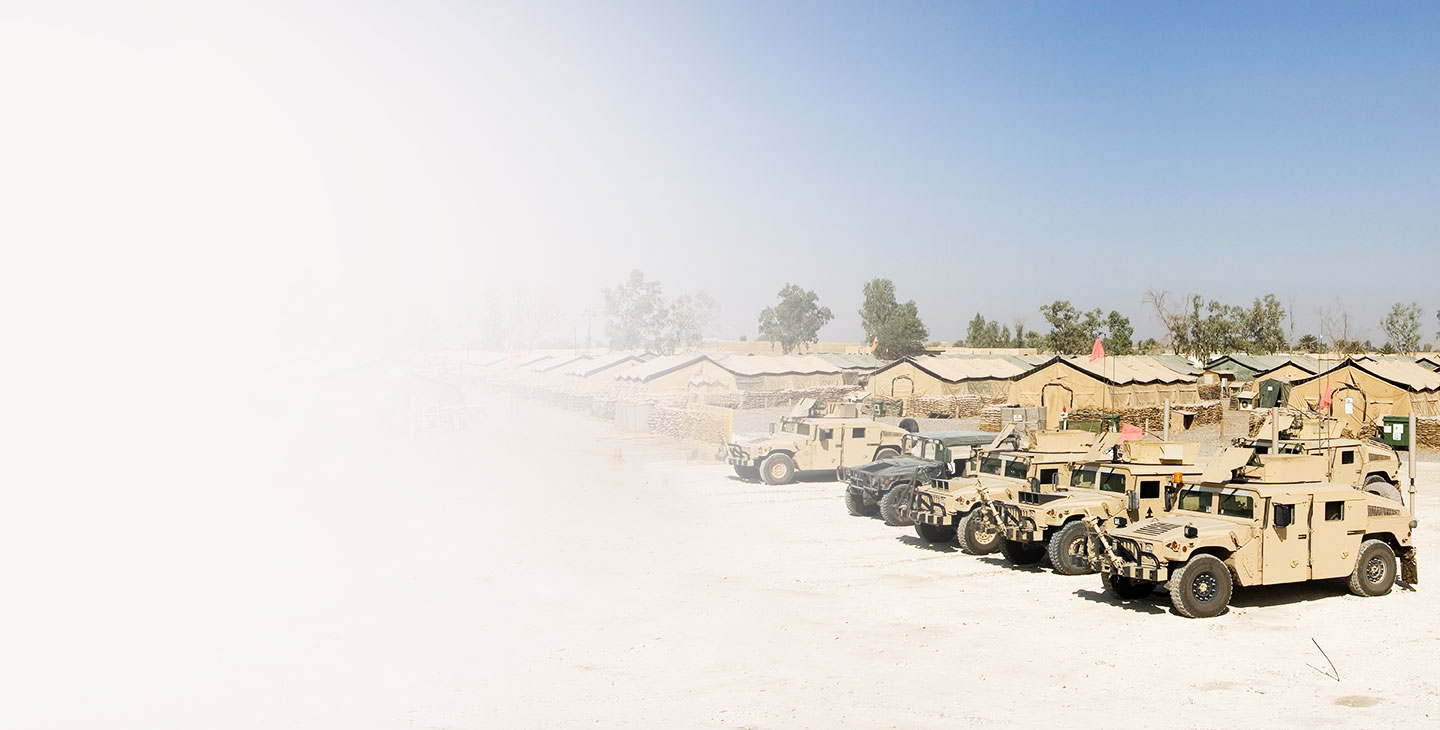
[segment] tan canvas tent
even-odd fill
[[[564,371],[565,390],[575,393],[597,393],[608,389],[617,375],[644,362],[645,357],[637,353],[617,352],[581,361],[573,364]]]
[[[1191,404],[1199,402],[1196,376],[1183,374],[1143,357],[1108,357],[1090,362],[1088,356],[1065,358],[1058,356],[1018,377],[1011,386],[1009,402],[1026,407],[1045,407],[1048,421],[1057,423],[1060,413],[1088,409],[1108,411],[1162,405],[1168,398],[1172,404]]]
[[[754,355],[736,355],[717,360],[718,364],[732,375],[729,388],[745,391],[768,391],[846,385],[847,371],[827,359],[814,355],[784,355],[776,356]],[[850,383],[854,382],[856,377],[850,377]]]
[[[1382,416],[1440,417],[1440,374],[1416,363],[1396,360],[1346,360],[1324,372],[1295,382],[1289,401],[1290,406],[1309,411],[1318,411],[1340,418],[1354,432],[1360,433],[1366,425],[1374,425]],[[1319,408],[1321,397],[1328,386],[1331,403],[1323,409]]]
[[[708,356],[703,354],[685,354],[660,357],[653,360],[633,367],[614,377],[614,388],[624,391],[656,393],[667,392],[686,392],[697,378],[707,384],[707,389],[713,389],[717,386],[727,389],[735,389],[734,375]]]
[[[1011,380],[1027,370],[1012,359],[997,357],[921,356],[902,358],[883,367],[870,375],[868,389],[874,395],[892,398],[903,398],[913,396],[980,395],[989,396],[1004,396],[1008,394]]]

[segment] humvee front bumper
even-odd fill
[[[1142,551],[1139,542],[1129,538],[1111,537],[1108,540],[1110,548],[1106,555],[1097,555],[1092,558],[1092,567],[1098,561],[1098,568],[1102,573],[1115,574],[1134,580],[1162,583],[1168,580],[1169,570],[1153,554]]]
[[[1116,574],[1134,580],[1162,583],[1168,580],[1168,570],[1162,567],[1158,568],[1148,567],[1127,563],[1123,563],[1118,567],[1107,563],[1102,566],[1102,572]]]
[[[741,466],[758,466],[761,460],[758,458],[751,458],[747,451],[741,447],[733,445],[729,445],[727,449],[726,463],[730,465]]]
[[[953,517],[946,511],[942,499],[922,490],[915,490],[909,505],[909,517],[913,522],[936,526],[951,526]]]
[[[1044,542],[1044,530],[1039,530],[1023,529],[1007,526],[1004,530],[1004,534],[1007,540],[1018,542],[1029,543]]]
[[[1003,534],[1008,540],[1028,543],[1042,542],[1044,538],[1044,530],[1040,529],[1032,517],[1027,516],[1018,505],[996,502],[994,506],[1001,522],[999,526]]]

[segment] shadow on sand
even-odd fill
[[[1168,595],[1162,591],[1158,591],[1143,599],[1131,600],[1122,600],[1103,590],[1081,589],[1074,592],[1078,597],[1095,602],[1109,604],[1140,613],[1152,614],[1177,613],[1168,607]]]
[[[1017,571],[1032,573],[1050,572],[1050,564],[1048,558],[1043,559],[1038,563],[1026,565],[1021,565],[1013,563],[1004,557],[996,554],[980,557],[978,559],[989,564]]]
[[[941,553],[959,553],[961,552],[957,544],[953,542],[939,543],[932,543],[921,538],[913,534],[901,534],[895,538],[904,544]]]

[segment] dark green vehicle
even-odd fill
[[[938,478],[948,479],[965,475],[970,460],[977,450],[990,444],[997,437],[993,432],[947,430],[906,434],[902,440],[900,456],[881,459],[856,467],[839,467],[839,478],[847,483],[846,505],[852,515],[873,516],[878,513],[889,525],[904,526],[913,524],[909,514],[909,504],[914,488]]]

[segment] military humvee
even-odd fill
[[[1089,454],[1098,434],[1087,431],[1037,431],[1026,434],[1024,444],[1017,443],[1011,428],[1007,426],[990,446],[975,457],[966,477],[933,480],[930,484],[916,488],[910,504],[909,515],[919,536],[931,543],[948,542],[965,533],[966,521],[978,517],[976,508],[987,498],[1012,499],[1014,491],[1035,482],[1040,489],[1057,488],[1072,462]],[[961,546],[971,553],[986,554],[999,548],[1000,534],[969,530],[970,538],[961,540]]]
[[[1418,567],[1412,533],[1415,523],[1407,506],[1344,484],[1323,481],[1325,458],[1318,455],[1264,455],[1252,464],[1253,450],[1232,447],[1221,452],[1199,478],[1181,484],[1171,513],[1126,524],[1123,517],[1094,520],[1094,559],[1107,591],[1126,601],[1146,596],[1163,584],[1177,613],[1192,618],[1214,617],[1226,610],[1235,584],[1243,587],[1346,577],[1351,592],[1362,597],[1388,594],[1396,578],[1398,555],[1402,578],[1409,583],[1418,583]]]
[[[906,434],[902,439],[900,456],[875,461],[855,467],[840,467],[838,473],[840,480],[847,482],[846,505],[852,515],[871,516],[879,513],[888,525],[901,526],[913,524],[908,517],[908,506],[914,487],[938,478],[946,479],[965,475],[967,467],[977,448],[992,443],[995,433],[972,431],[934,431]]]
[[[1399,487],[1399,460],[1393,448],[1379,441],[1340,437],[1340,420],[1294,415],[1289,420],[1282,414],[1280,420],[1279,449],[1273,447],[1273,432],[1268,414],[1256,437],[1233,439],[1233,446],[1255,449],[1257,454],[1276,453],[1296,453],[1325,455],[1328,465],[1326,481],[1354,485],[1366,491],[1398,502],[1403,501]]]
[[[1194,465],[1199,445],[1151,441],[1131,441],[1109,449],[1113,458],[1103,461],[1089,461],[1073,463],[1066,484],[1058,490],[1015,490],[1015,500],[994,503],[994,514],[999,517],[1002,536],[1000,551],[1012,563],[1025,565],[1037,563],[1048,555],[1054,571],[1068,576],[1095,572],[1090,563],[1090,541],[1086,521],[1095,517],[1108,518],[1122,514],[1130,522],[1165,513],[1170,507],[1175,476],[1198,477],[1202,470]],[[967,524],[967,529],[994,530],[997,526],[977,519]]]
[[[741,478],[761,479],[772,486],[792,482],[797,471],[826,470],[833,474],[838,467],[863,463],[899,456],[902,436],[918,429],[913,419],[905,419],[898,427],[860,418],[856,404],[834,403],[821,407],[816,405],[815,399],[802,399],[782,421],[778,429],[772,424],[770,433],[739,438],[726,445],[727,461]]]

